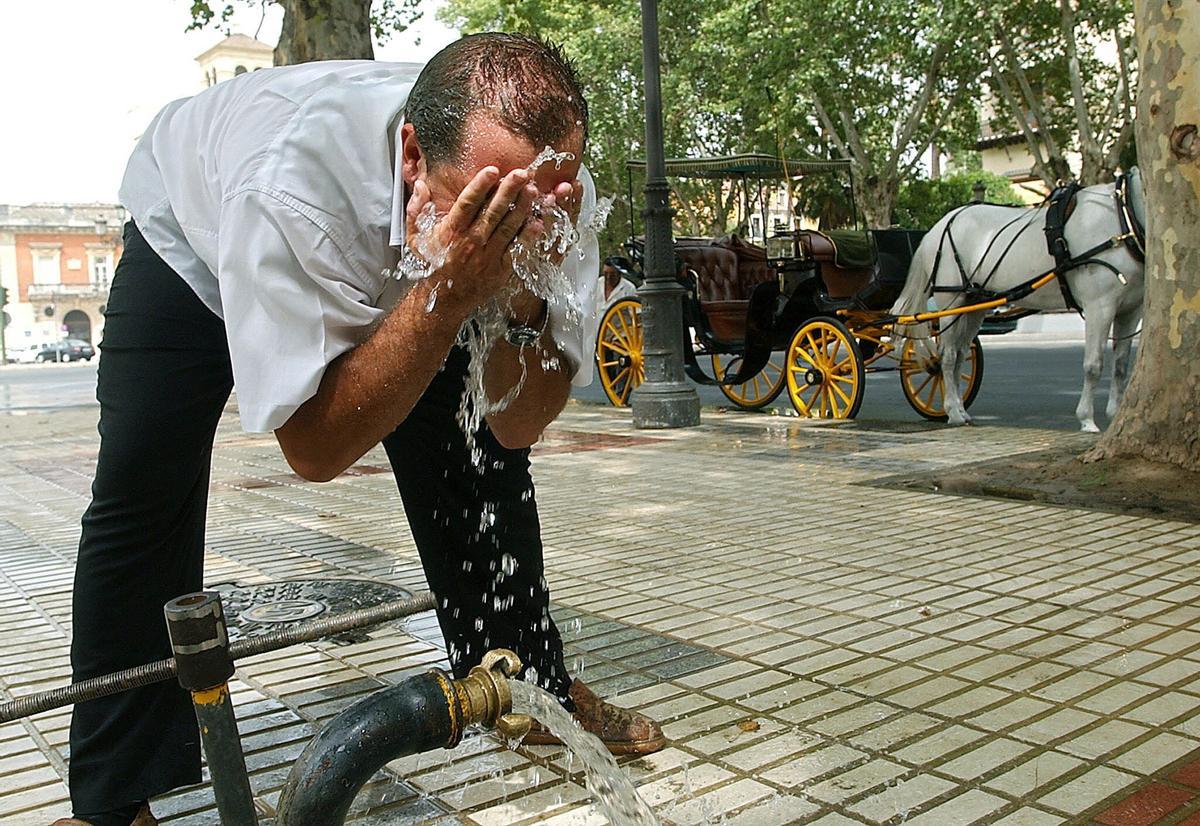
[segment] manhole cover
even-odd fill
[[[367,580],[295,580],[249,585],[238,583],[221,583],[208,586],[211,590],[220,592],[231,641],[256,636],[285,627],[289,624],[345,612],[411,596],[412,592],[398,586]]]
[[[313,617],[324,612],[327,608],[324,603],[314,600],[289,599],[257,604],[241,612],[240,618],[248,622],[281,623],[295,622]]]

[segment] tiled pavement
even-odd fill
[[[811,425],[789,418],[714,413],[696,430],[652,433],[633,431],[619,411],[572,405],[552,431],[535,464],[551,585],[571,664],[602,693],[661,719],[673,743],[657,756],[621,761],[666,824],[1010,823],[1200,823],[1200,672],[1200,567],[1200,525],[1020,503],[878,489],[863,484],[890,474],[1016,454],[1082,438],[1071,434],[1012,429]],[[292,477],[270,439],[244,435],[227,415],[220,430],[212,487],[207,581],[252,583],[287,578],[358,577],[422,589],[422,574],[382,453],[368,455],[354,472],[323,486]],[[72,561],[95,448],[94,411],[0,417],[0,692],[8,698],[66,682]],[[288,768],[316,724],[381,684],[443,661],[436,629],[428,614],[348,643],[301,646],[241,663],[234,687],[255,793],[269,816]],[[454,751],[401,759],[379,775],[356,803],[360,823],[599,824],[576,765],[556,748],[509,749],[478,735]],[[0,727],[0,824],[43,824],[66,812],[66,711]],[[170,824],[215,824],[210,788],[201,785],[156,801],[155,810]]]

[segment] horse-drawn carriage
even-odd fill
[[[686,291],[683,300],[684,327],[691,335],[684,348],[686,372],[697,383],[717,386],[730,401],[745,409],[758,409],[772,402],[785,388],[796,412],[805,417],[853,418],[863,401],[866,373],[887,370],[899,372],[906,399],[922,417],[944,420],[942,368],[935,348],[919,338],[907,338],[898,348],[889,334],[895,321],[887,312],[904,287],[910,261],[924,232],[904,229],[783,230],[755,244],[735,234],[719,238],[675,237],[677,277]],[[597,335],[597,363],[603,390],[614,405],[625,405],[642,378],[640,302],[629,284],[612,292]],[[786,182],[804,175],[851,175],[849,162],[783,160],[762,154],[666,161],[667,175],[737,181]],[[983,353],[976,338],[958,376],[963,400],[969,405],[978,391],[983,373]],[[632,234],[628,245],[633,261],[630,281],[639,280],[642,240]],[[764,188],[760,182],[758,200],[765,207]],[[644,165],[635,161],[629,163],[631,173]],[[767,215],[763,214],[757,226],[767,228]],[[700,365],[708,360],[711,376]]]

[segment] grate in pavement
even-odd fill
[[[355,579],[304,579],[245,585],[238,583],[218,583],[207,587],[220,592],[231,641],[261,635],[291,624],[327,614],[338,614],[412,596],[412,592],[402,587],[375,581]],[[361,639],[366,629],[333,637],[334,642],[347,642]]]

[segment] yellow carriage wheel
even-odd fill
[[[941,357],[936,348],[936,339],[908,339],[902,350],[900,369],[901,385],[906,398],[911,406],[925,419],[944,422],[948,419],[944,408],[945,388]],[[958,376],[959,391],[965,408],[969,408],[976,397],[981,386],[984,366],[984,359],[980,339],[976,336],[972,341],[964,364]]]
[[[762,370],[744,383],[732,386],[718,385],[722,393],[731,401],[742,409],[757,410],[771,403],[780,393],[785,383],[783,353],[772,353],[769,360]],[[713,354],[711,358],[714,375],[719,382],[728,373],[736,373],[741,363],[741,355]]]
[[[644,381],[643,332],[640,319],[641,308],[640,301],[633,299],[621,299],[612,305],[603,316],[598,334],[596,352],[597,366],[603,389],[611,404],[620,407],[628,406],[631,392]]]
[[[804,324],[794,335],[786,354],[786,380],[791,403],[801,416],[817,418],[849,419],[856,415],[861,405],[865,389],[865,372],[858,346],[846,327],[839,320],[829,317],[816,317]]]

